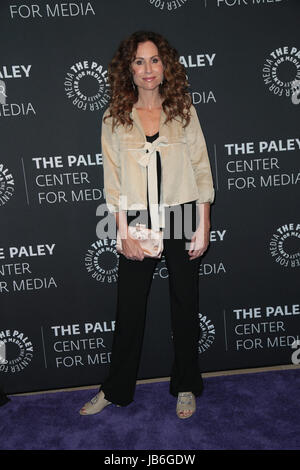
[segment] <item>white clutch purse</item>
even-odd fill
[[[141,246],[144,252],[145,257],[161,258],[162,253],[163,249],[163,231],[155,231],[146,227],[146,224],[136,223],[135,227],[130,225],[128,227],[128,231],[131,237],[139,240]],[[122,253],[122,240],[119,233],[119,230],[117,230],[116,250],[120,253]]]

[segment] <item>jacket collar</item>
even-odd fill
[[[131,112],[130,115],[131,118],[134,122],[140,131],[146,142],[146,137],[144,131],[144,130],[139,117],[138,112],[135,107],[133,107]],[[166,115],[163,109],[161,111],[159,127],[159,133],[161,136],[161,131],[163,126],[166,119]]]

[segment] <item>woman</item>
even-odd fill
[[[159,34],[142,31],[133,34],[122,42],[109,67],[109,78],[111,89],[111,103],[102,121],[102,147],[106,204],[115,217],[122,240],[122,252],[119,259],[116,324],[112,348],[112,355],[109,376],[101,386],[97,395],[80,410],[80,414],[95,414],[111,403],[125,407],[133,401],[140,357],[145,321],[147,299],[158,258],[145,257],[140,242],[129,235],[128,226],[137,216],[129,211],[136,208],[149,228],[163,231],[164,254],[169,274],[169,280],[174,361],[171,372],[170,393],[177,398],[176,412],[179,418],[189,418],[196,410],[195,397],[202,393],[203,384],[198,362],[198,343],[200,331],[198,316],[198,290],[200,257],[206,250],[209,244],[210,218],[210,205],[214,199],[213,181],[205,141],[195,109],[191,103],[184,66],[179,63],[177,51]],[[156,158],[155,179],[148,168],[150,155]]]

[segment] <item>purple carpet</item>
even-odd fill
[[[98,390],[83,390],[42,394],[27,396],[10,396],[11,401],[0,408],[1,421],[0,428],[1,432],[0,449],[49,450],[61,449],[152,450],[250,449],[251,450],[300,449],[300,369],[204,378],[204,392],[197,400],[197,411],[191,418],[184,420],[178,419],[175,412],[176,398],[169,394],[169,382],[137,385],[134,402],[127,407],[108,406],[99,414],[92,416],[81,416],[78,412],[81,406],[95,394]]]

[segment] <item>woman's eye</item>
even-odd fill
[[[142,61],[140,60],[138,60],[134,63],[137,65],[141,65],[142,63]]]
[[[159,62],[159,58],[154,58],[153,61],[154,63],[158,63]]]

